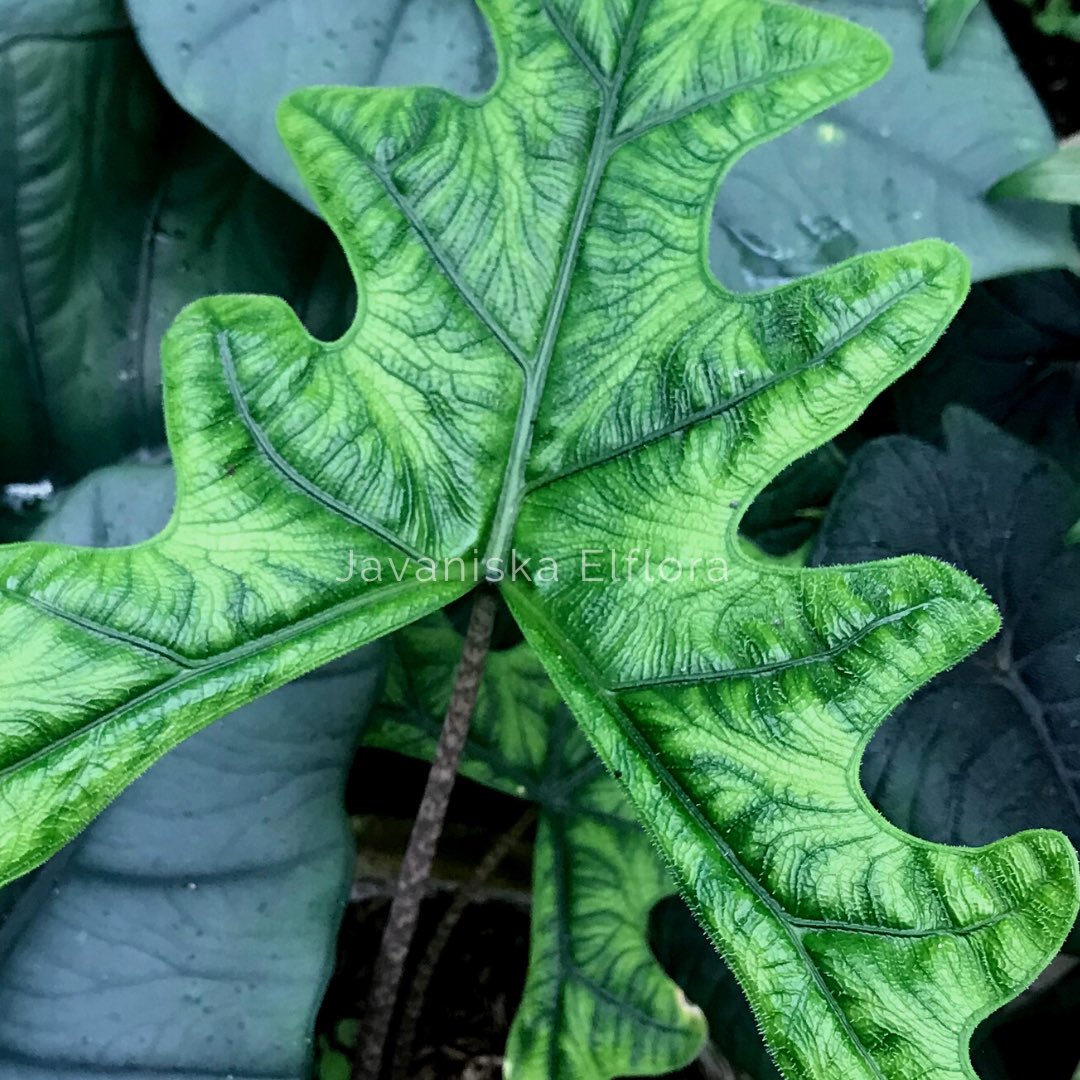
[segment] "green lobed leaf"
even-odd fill
[[[513,1024],[505,1054],[505,1075],[520,1080],[610,1080],[614,1077],[663,1074],[681,1068],[696,1056],[705,1038],[704,1018],[660,968],[647,943],[652,906],[675,890],[660,860],[641,831],[617,784],[602,768],[527,644],[489,654],[461,770],[466,776],[510,794],[538,802],[540,811],[535,847],[530,961],[522,1002]],[[384,698],[375,713],[364,742],[430,760],[434,753],[463,641],[441,614],[396,634]]]
[[[312,276],[309,269],[326,245],[325,230],[252,173],[231,151],[180,113],[157,84],[134,39],[118,0],[51,0],[47,3],[0,0],[0,201],[7,211],[0,220],[0,374],[8,389],[0,405],[0,479],[26,481],[46,475],[70,477],[164,439],[161,417],[160,342],[168,325],[185,304],[203,294],[228,290],[271,291],[303,304]]]
[[[372,704],[384,667],[385,650],[373,647],[343,659],[251,705],[194,738],[139,780],[75,842],[32,876],[0,892],[5,921],[0,931],[0,1076],[7,1080],[71,1080],[74,1076],[304,1079],[309,1076],[314,1018],[334,957],[338,924],[352,876],[355,848],[344,812],[343,787],[359,733],[357,721]],[[97,471],[72,491],[41,531],[41,540],[100,545],[126,544],[159,530],[172,505],[173,483],[169,468],[129,466]]]
[[[1059,828],[1080,845],[1080,615],[1080,549],[1064,546],[1065,533],[1080,512],[1080,487],[1053,462],[968,411],[946,412],[944,450],[903,436],[872,441],[856,455],[818,536],[816,563],[860,562],[907,550],[947,560],[969,572],[984,585],[1003,611],[1004,634],[903,704],[871,743],[863,767],[863,780],[871,796],[893,822],[930,839],[980,845],[1011,831],[1039,825]]]
[[[736,535],[744,507],[784,466],[844,428],[939,336],[967,290],[967,266],[954,249],[932,240],[855,260],[764,294],[734,295],[717,285],[704,260],[714,186],[740,155],[875,80],[887,67],[887,49],[866,30],[789,5],[753,0],[485,1],[502,68],[492,93],[470,102],[433,90],[312,89],[293,96],[280,115],[283,134],[354,269],[361,298],[354,326],[335,343],[316,342],[281,300],[218,296],[190,307],[163,346],[167,422],[178,474],[177,510],[154,541],[111,552],[22,544],[3,551],[0,795],[16,812],[0,837],[0,864],[14,877],[53,852],[158,755],[222,714],[327,660],[447,604],[474,584],[449,558],[505,559],[551,560],[562,573],[501,583],[504,596],[563,697],[629,796],[711,938],[729,959],[788,1080],[951,1080],[973,1076],[965,1049],[973,1024],[1032,980],[1063,940],[1077,910],[1076,854],[1061,834],[1031,831],[975,851],[944,848],[909,838],[876,814],[858,784],[858,761],[874,729],[917,686],[961,659],[998,629],[998,615],[979,586],[951,567],[925,558],[807,571],[752,555]],[[683,564],[678,579],[583,573],[582,552],[640,548]]]
[[[893,50],[895,64],[880,86],[825,113],[820,123],[796,129],[738,163],[719,195],[710,242],[713,267],[722,281],[734,288],[758,288],[818,270],[855,254],[918,238],[940,236],[964,247],[977,280],[1037,268],[1080,265],[1064,209],[1046,205],[988,205],[983,194],[995,180],[1056,148],[1052,128],[988,9],[975,12],[946,69],[930,72],[923,55],[924,20],[918,0],[804,0],[809,9],[851,18],[881,33]],[[314,202],[280,144],[264,102],[277,100],[287,91],[315,82],[392,85],[432,83],[463,94],[476,94],[492,84],[496,58],[472,0],[342,0],[315,5],[299,0],[260,4],[237,0],[190,4],[127,0],[142,43],[170,93],[268,177],[308,206]]]

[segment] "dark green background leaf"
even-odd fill
[[[343,785],[363,718],[377,690],[384,652],[369,648],[342,659],[232,715],[183,744],[132,786],[85,833],[28,880],[4,890],[5,923],[0,931],[0,1077],[4,1080],[72,1080],[91,1076],[130,1080],[172,1077],[188,1080],[307,1080],[314,1018],[333,960],[337,929],[352,872],[354,847],[344,812]],[[133,466],[106,470],[83,481],[42,531],[43,539],[113,546],[156,532],[172,505],[172,477],[169,469]]]
[[[899,426],[903,432],[932,440],[939,438],[943,411],[952,402],[970,407],[1013,433],[1051,453],[1069,470],[1080,471],[1080,279],[1071,273],[1050,271],[982,283],[974,288],[954,323],[928,357],[895,385],[893,392]]]
[[[907,437],[885,438],[868,445],[857,454],[820,532],[814,563],[858,562],[911,552],[934,556],[958,565],[983,583],[1002,610],[1005,629],[972,657],[936,679],[899,709],[872,740],[863,763],[863,781],[872,799],[895,824],[932,840],[979,845],[1014,831],[1036,826],[1055,826],[1080,843],[1080,549],[1064,547],[1064,535],[1080,514],[1080,490],[1056,464],[969,412],[950,410],[945,417],[945,451]]]
[[[305,315],[309,288],[328,249],[340,259],[325,230],[249,170],[239,158],[177,110],[155,81],[117,1],[53,0],[43,5],[0,0],[0,374],[6,391],[0,404],[0,480],[30,480],[48,473],[70,477],[162,440],[159,348],[165,328],[186,303],[210,292],[247,291],[284,295]]]
[[[528,645],[489,653],[462,764],[464,776],[538,804],[539,818],[534,853],[533,897],[529,969],[523,995],[506,1047],[507,1075],[548,1080],[583,1080],[627,1074],[657,1076],[692,1060],[704,1042],[705,1026],[700,1011],[687,1002],[660,969],[646,942],[649,915],[655,904],[675,889],[617,785],[604,769]],[[370,745],[432,759],[462,646],[462,639],[441,613],[395,634],[385,695],[364,739]],[[701,935],[697,947],[714,951]]]
[[[750,1080],[783,1080],[764,1045],[752,1012],[735,979],[681,899],[673,897],[661,902],[654,910],[652,921],[652,946],[663,966],[705,1014],[709,1025],[710,1041],[727,1062]]]

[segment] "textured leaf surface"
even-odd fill
[[[379,647],[351,655],[230,716],[218,726],[197,736],[138,781],[76,842],[35,874],[0,894],[7,918],[0,932],[0,1076],[7,1080],[68,1080],[83,1076],[204,1079],[228,1077],[304,1080],[309,1074],[313,1021],[333,959],[338,925],[352,871],[355,848],[344,816],[343,786],[363,718],[373,699],[385,653]],[[168,517],[174,481],[168,468],[126,467],[96,473],[71,493],[43,530],[42,540],[116,546],[154,534]]]
[[[0,1],[0,206],[0,373],[7,389],[0,406],[0,479],[26,481],[46,474],[71,476],[163,439],[159,355],[163,331],[185,304],[203,294],[227,290],[270,291],[302,303],[325,231],[257,177],[233,153],[179,113],[156,82],[138,48],[119,2],[68,0],[32,3]]]
[[[944,451],[903,436],[869,444],[855,458],[826,519],[815,556],[819,562],[860,562],[907,550],[949,560],[980,580],[1003,612],[1004,632],[972,657],[918,693],[894,715],[868,748],[862,777],[869,793],[892,821],[930,839],[979,845],[1014,830],[1042,824],[1059,828],[1080,844],[1080,571],[1080,548],[1064,546],[1065,533],[1080,513],[1080,489],[1056,464],[972,414],[956,410],[947,414]]]
[[[736,536],[742,508],[788,463],[843,428],[938,337],[967,289],[967,267],[954,250],[934,241],[859,259],[768,293],[738,297],[717,286],[702,258],[715,183],[742,153],[864,86],[884,71],[888,53],[873,34],[792,6],[748,0],[639,0],[631,4],[489,0],[484,6],[500,47],[501,75],[491,95],[469,103],[435,90],[314,89],[294,96],[280,116],[287,143],[350,259],[362,297],[354,326],[336,343],[315,342],[280,300],[214,297],[187,310],[165,340],[166,412],[178,473],[178,507],[163,534],[146,544],[110,552],[18,545],[3,552],[0,640],[5,644],[0,793],[19,812],[0,837],[4,872],[16,875],[56,848],[156,756],[223,713],[362,643],[439,608],[473,584],[448,557],[552,559],[560,574],[502,583],[511,610],[605,762],[616,772],[713,940],[727,953],[789,1080],[971,1077],[964,1047],[974,1021],[1017,992],[1054,953],[1076,914],[1076,855],[1059,833],[1028,833],[975,852],[934,847],[903,835],[877,816],[858,785],[858,759],[873,729],[917,686],[964,656],[996,630],[998,616],[977,583],[927,558],[804,572],[749,557]],[[583,549],[654,552],[653,574],[582,575]],[[373,559],[380,576],[349,574],[349,552]],[[683,574],[657,582],[663,558],[681,559]]]
[[[659,966],[647,943],[650,909],[675,889],[615,782],[604,770],[527,644],[489,655],[463,766],[464,775],[540,805],[535,851],[530,964],[522,1002],[506,1048],[506,1075],[521,1080],[607,1080],[619,1076],[664,1074],[684,1066],[698,1053],[706,1034],[703,1018]],[[432,759],[463,640],[441,615],[397,634],[386,691],[365,741],[372,745]]]
[[[895,64],[880,86],[756,152],[736,167],[720,195],[711,241],[714,271],[732,288],[761,287],[817,270],[853,254],[936,235],[960,244],[971,259],[976,280],[1046,266],[1079,264],[1063,209],[1047,207],[989,206],[983,194],[996,179],[1055,149],[1055,136],[988,10],[977,11],[946,70],[929,72],[923,54],[923,17],[917,0],[807,0],[806,7],[862,21],[882,34],[893,49]],[[495,59],[472,0],[344,0],[314,6],[302,0],[253,5],[244,0],[189,5],[127,0],[143,44],[172,94],[277,184],[311,206],[309,194],[281,148],[264,102],[278,100],[286,91],[313,83],[435,84],[466,95],[479,92],[493,82]]]

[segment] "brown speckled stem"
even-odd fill
[[[374,970],[367,1010],[361,1018],[362,1034],[352,1072],[352,1080],[379,1080],[402,975],[414,935],[420,910],[473,713],[492,636],[496,606],[494,592],[484,586],[476,593],[461,657],[433,763],[395,887],[395,891]]]

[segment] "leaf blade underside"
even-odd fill
[[[743,508],[782,467],[839,431],[935,341],[965,294],[968,270],[953,249],[932,241],[861,258],[765,294],[732,296],[707,271],[706,225],[717,180],[747,150],[873,81],[887,66],[887,51],[866,31],[795,8],[756,0],[487,1],[483,6],[499,48],[501,77],[487,97],[469,102],[432,90],[315,89],[294,95],[281,113],[281,131],[356,274],[361,303],[353,326],[337,343],[314,342],[284,303],[262,298],[212,298],[186,310],[165,341],[166,416],[178,472],[178,505],[169,527],[151,543],[110,553],[20,545],[3,552],[0,636],[17,646],[4,689],[0,791],[20,812],[0,847],[6,874],[18,874],[55,849],[149,762],[196,728],[315,665],[446,604],[472,586],[443,572],[344,581],[351,552],[381,561],[522,555],[572,568],[581,549],[642,547],[687,562],[719,559],[724,579],[512,582],[502,588],[523,629],[608,766],[617,770],[682,889],[743,982],[779,1062],[791,1080],[973,1077],[964,1047],[975,1021],[1031,981],[1063,938],[1076,912],[1076,857],[1058,834],[1028,833],[973,852],[938,848],[907,838],[875,815],[858,785],[858,759],[870,733],[902,698],[995,632],[997,614],[973,581],[931,559],[795,572],[748,559],[736,537]]]

